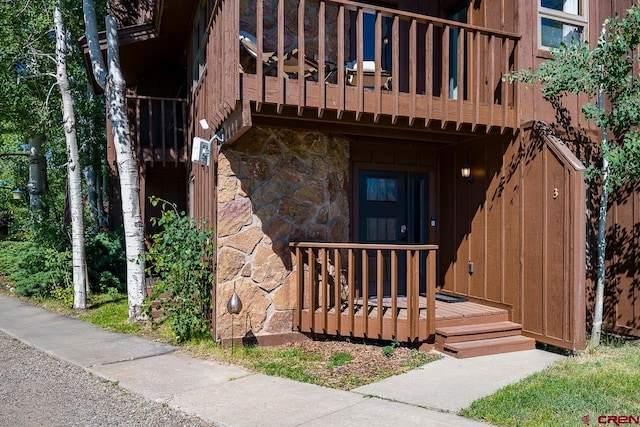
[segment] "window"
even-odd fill
[[[586,0],[539,0],[538,14],[539,18],[538,26],[539,30],[539,48],[546,49],[559,47],[562,42],[569,44],[573,41],[582,41],[586,36],[587,22]]]
[[[198,83],[204,72],[206,61],[206,49],[208,38],[208,26],[213,6],[213,0],[205,0],[201,5],[197,16],[194,22],[194,26],[192,36],[192,54],[193,60],[192,65],[194,86]]]

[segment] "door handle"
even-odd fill
[[[405,225],[401,225],[400,230],[401,233],[404,234],[407,232],[407,226]]]

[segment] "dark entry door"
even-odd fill
[[[363,243],[394,244],[421,244],[426,242],[426,228],[425,224],[426,206],[426,174],[390,171],[359,170],[359,181],[359,242]],[[401,252],[398,257],[398,295],[406,294],[406,260],[405,253]],[[384,294],[388,297],[391,293],[390,251],[384,251],[383,272]],[[375,295],[376,261],[376,251],[369,251],[369,280],[368,287],[370,296]]]

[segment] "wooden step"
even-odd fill
[[[436,328],[436,343],[443,346],[445,343],[469,341],[484,339],[497,338],[507,336],[521,335],[522,325],[508,321],[498,321],[500,322],[483,323],[443,327]]]
[[[509,315],[506,310],[492,309],[485,313],[477,313],[463,314],[456,315],[456,313],[446,313],[443,315],[437,309],[437,328],[444,327],[456,326],[473,325],[481,323],[494,323],[498,322],[509,321]],[[453,306],[458,304],[449,304]]]
[[[498,338],[485,339],[452,343],[446,343],[441,351],[457,358],[466,358],[494,354],[518,351],[535,349],[535,339],[518,335]]]

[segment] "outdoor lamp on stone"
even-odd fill
[[[231,353],[233,356],[234,346],[234,318],[233,316],[240,313],[242,309],[242,303],[239,297],[236,292],[235,285],[234,283],[234,289],[232,294],[230,298],[227,303],[227,310],[230,315],[231,313],[232,322],[232,326],[231,330],[232,334],[231,349]]]
[[[236,292],[234,286],[234,291],[227,303],[227,309],[228,313],[233,314],[231,315],[239,314],[242,309],[242,303]]]

